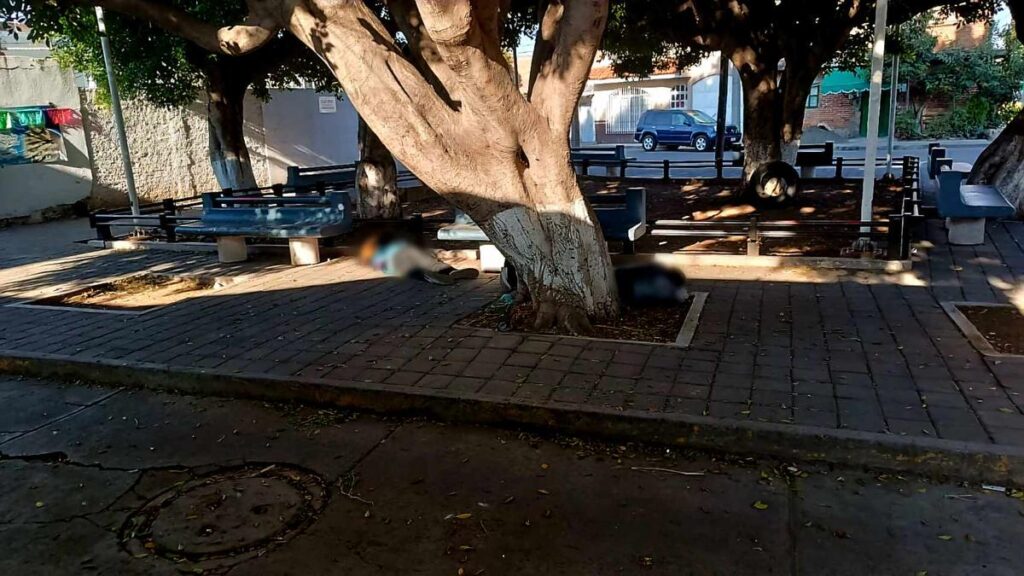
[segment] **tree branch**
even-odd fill
[[[256,50],[276,35],[281,28],[281,24],[273,15],[273,9],[277,3],[257,1],[249,2],[250,13],[243,24],[223,27],[219,27],[194,17],[182,10],[151,0],[93,0],[91,4],[149,21],[173,34],[180,36],[210,52],[228,55],[239,55]]]
[[[388,146],[392,153],[432,188],[473,190],[479,183],[460,150],[463,143],[460,138],[462,121],[412,63],[406,59],[381,21],[361,0],[347,0],[326,5],[306,0],[298,2],[291,11],[288,29],[327,63],[350,99],[370,128],[378,134],[389,134]]]
[[[542,14],[538,36],[536,40],[528,98],[546,118],[551,129],[557,133],[567,133],[584,87],[603,33],[608,15],[608,0],[550,0]]]

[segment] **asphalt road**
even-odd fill
[[[240,400],[109,389],[0,376],[0,573],[8,576],[104,574],[133,575],[208,573],[239,575],[608,575],[612,574],[882,576],[1016,575],[1024,564],[1024,501],[980,486],[862,471],[685,453],[663,448],[536,436],[513,430],[459,426]]]

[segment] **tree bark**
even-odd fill
[[[358,144],[360,159],[357,166],[356,185],[359,196],[359,216],[364,219],[398,219],[402,217],[400,193],[397,182],[397,166],[393,156],[376,135],[360,117],[358,127]]]
[[[248,149],[244,139],[244,99],[249,83],[247,78],[230,70],[236,63],[218,58],[206,66],[206,78],[209,136],[210,141],[209,154],[211,165],[220,188],[244,189],[257,186]]]
[[[763,67],[759,70],[753,70],[748,65],[745,69],[738,66],[744,90],[744,128],[743,132],[745,157],[743,176],[744,182],[749,181],[753,174],[761,165],[782,159],[781,134],[781,99],[776,80],[777,73],[774,67]]]
[[[618,314],[618,300],[611,260],[600,229],[576,182],[568,147],[570,125],[603,34],[608,14],[608,0],[544,0],[527,95],[520,93],[499,45],[506,0],[387,0],[386,7],[405,37],[405,51],[368,3],[358,0],[247,0],[250,16],[245,25],[220,28],[182,18],[181,11],[149,0],[103,0],[109,7],[145,17],[213,52],[242,54],[260,46],[284,28],[315,52],[327,64],[360,115],[387,148],[424,183],[470,215],[511,262],[529,288],[539,327],[557,323],[574,332],[587,332],[590,320],[604,320]]]
[[[1016,206],[1019,215],[1024,217],[1024,112],[1020,112],[1004,129],[996,139],[984,150],[975,163],[968,181],[972,183],[985,183],[997,186],[1010,203]]]
[[[783,74],[780,88],[781,108],[780,137],[781,159],[794,166],[801,141],[806,113],[806,104],[813,84],[820,70],[820,66],[816,66],[811,63],[806,63],[801,67],[797,66],[796,60],[791,63],[787,58],[787,68]]]
[[[473,218],[513,266],[529,289],[539,328],[557,324],[576,333],[589,331],[589,320],[603,321],[618,314],[618,301],[611,261],[600,227],[581,193],[569,161],[568,135],[573,111],[580,96],[602,32],[607,11],[607,1],[550,2],[537,46],[529,98],[518,91],[500,49],[496,22],[498,1],[422,0],[394,12],[414,18],[415,28],[399,18],[413,54],[407,60],[390,40],[390,35],[362,2],[331,3],[307,0],[293,9],[287,28],[329,64],[357,111],[390,151],[428,186]]]

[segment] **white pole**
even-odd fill
[[[136,190],[130,154],[124,124],[123,114],[115,77],[109,39],[106,32],[105,22],[102,8],[98,6],[95,9],[108,84],[110,93],[112,110],[126,179],[127,189],[133,216],[140,216],[139,202]]]
[[[900,65],[900,54],[895,54],[892,59],[892,67],[890,85],[890,102],[887,159],[887,176],[892,177],[893,173],[895,124],[896,120],[898,100],[897,95],[899,83]]]
[[[861,222],[871,221],[873,216],[872,209],[875,184],[875,164],[878,148],[878,133],[880,121],[881,94],[884,71],[885,42],[888,0],[878,0],[876,6],[875,29],[872,53],[871,78],[869,96],[867,136],[862,193],[861,212]],[[864,225],[861,229],[862,236],[860,243],[862,247],[869,242],[870,227]]]

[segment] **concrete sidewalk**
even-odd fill
[[[936,222],[929,234],[935,246],[922,254],[914,272],[897,277],[817,271],[690,270],[694,289],[711,293],[691,349],[503,333],[458,327],[459,320],[498,295],[493,276],[447,288],[384,278],[345,259],[302,269],[262,260],[225,268],[203,254],[98,252],[57,257],[0,271],[0,304],[22,304],[35,297],[106,278],[146,270],[235,276],[242,280],[213,294],[136,316],[0,306],[0,367],[6,370],[205,393],[302,400],[379,410],[425,413],[459,422],[515,422],[543,428],[806,459],[913,468],[957,476],[1024,479],[1024,418],[1019,361],[987,361],[965,339],[939,305],[946,301],[1005,302],[1024,279],[1024,223],[993,224],[986,246],[948,247]]]
[[[184,573],[245,575],[410,574],[495,575],[721,574],[810,576],[1015,575],[1023,564],[1024,502],[1004,492],[968,485],[761,459],[728,459],[635,444],[601,444],[564,436],[549,438],[507,430],[448,425],[247,401],[71,385],[0,377],[0,484],[0,573],[11,576],[101,574],[167,576]]]

